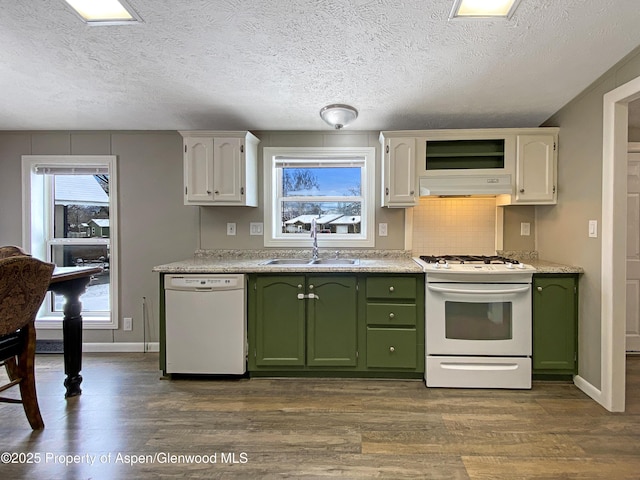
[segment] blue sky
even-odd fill
[[[361,180],[360,167],[346,167],[344,168],[312,168],[308,169],[316,176],[319,185],[320,191],[314,190],[310,191],[290,192],[290,194],[303,195],[350,195],[349,188],[356,186],[360,186]]]

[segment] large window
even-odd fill
[[[267,147],[263,151],[265,186],[265,246],[310,246],[311,221],[315,219],[319,245],[333,247],[374,246],[373,228],[374,222],[374,186],[375,148],[277,148]]]
[[[115,156],[23,156],[23,179],[24,195],[23,199],[24,223],[23,241],[25,248],[37,257],[55,263],[58,267],[101,266],[102,272],[93,276],[91,281],[82,297],[84,326],[90,328],[117,328],[116,287],[117,257],[116,244],[111,240],[117,238],[116,177]],[[49,292],[38,316],[38,328],[60,328],[63,315],[64,297]]]

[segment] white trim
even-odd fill
[[[119,253],[118,206],[118,190],[117,157],[113,155],[22,155],[22,213],[23,219],[22,246],[34,256],[43,259],[47,258],[47,245],[43,231],[32,231],[32,218],[45,218],[54,213],[41,210],[41,206],[45,202],[32,202],[32,186],[40,181],[40,188],[35,192],[44,191],[47,187],[43,175],[36,174],[33,170],[35,165],[42,164],[53,167],[72,163],[79,166],[88,167],[108,165],[110,178],[109,192],[110,204],[109,212],[111,223],[109,239],[111,259],[109,267],[110,271],[110,315],[99,322],[93,322],[92,327],[90,322],[84,322],[83,328],[118,329],[118,276]],[[38,317],[37,328],[62,328],[62,316],[55,318],[46,318],[40,313]],[[92,315],[88,314],[83,316],[87,321]]]
[[[116,353],[139,352],[159,352],[159,342],[111,342],[109,343],[83,343],[82,348],[82,352],[95,353]]]
[[[581,390],[598,403],[603,404],[602,397],[602,392],[579,375],[575,375],[573,380],[575,385]]]
[[[640,76],[605,94],[603,98],[603,166],[602,189],[602,240],[601,263],[601,397],[597,401],[610,411],[621,412],[625,409],[625,366],[626,266],[625,258],[626,246],[626,187],[628,136],[628,103],[640,97]]]
[[[273,215],[277,178],[273,175],[274,167],[274,158],[278,156],[312,158],[313,157],[326,158],[342,156],[364,157],[364,168],[365,180],[361,186],[363,190],[362,196],[365,213],[361,218],[365,224],[360,235],[351,235],[331,234],[330,238],[319,234],[318,241],[319,247],[375,247],[375,173],[376,151],[374,147],[264,147],[263,152],[264,196],[264,247],[309,247],[312,241],[307,238],[276,238],[274,233],[275,225]]]

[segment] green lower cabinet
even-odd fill
[[[257,311],[262,312],[256,326],[255,361],[258,366],[277,365],[304,365],[305,325],[305,303],[297,299],[297,295],[302,290],[297,286],[304,285],[304,276],[294,276],[292,277],[258,277],[256,281],[255,296]]]
[[[578,276],[573,274],[535,274],[533,278],[533,346],[532,362],[533,374],[538,376],[573,375],[577,373],[577,334]]]
[[[309,367],[355,367],[357,363],[357,280],[355,276],[257,275],[250,280],[249,301],[249,368],[254,370],[287,367],[295,369]]]
[[[309,276],[307,282],[308,291],[315,297],[307,300],[307,366],[348,366],[355,367],[357,363],[357,282],[355,277],[313,277]]]
[[[415,369],[417,365],[416,344],[416,329],[380,328],[371,327],[367,329],[367,359],[366,363],[367,367],[378,368],[400,368]]]
[[[249,276],[248,305],[248,357],[249,374],[256,376],[327,376],[405,378],[421,378],[424,371],[424,274],[407,274],[293,273],[289,274],[253,274]]]
[[[366,289],[364,301],[366,302],[366,367],[368,371],[399,371],[420,373],[424,372],[424,277],[420,275],[371,275],[366,278]]]

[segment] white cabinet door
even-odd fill
[[[517,135],[516,186],[515,203],[540,204],[555,204],[557,200],[556,187],[556,141],[554,135]]]
[[[383,170],[384,174],[382,198],[382,206],[393,207],[408,207],[416,205],[415,172],[415,149],[416,141],[414,137],[401,137],[397,138],[388,138],[385,143],[384,147],[383,162]]]
[[[257,206],[257,155],[259,139],[249,132],[243,131],[179,131],[184,139],[184,204],[189,205],[222,206]]]
[[[213,165],[214,147],[214,143],[213,138],[193,137],[185,137],[184,140],[184,204],[194,204],[209,203],[214,200],[214,185],[213,181],[214,177]]]
[[[243,200],[244,193],[243,174],[244,146],[241,138],[225,138],[217,137],[213,139],[213,172],[214,202],[236,203],[241,204]]]

